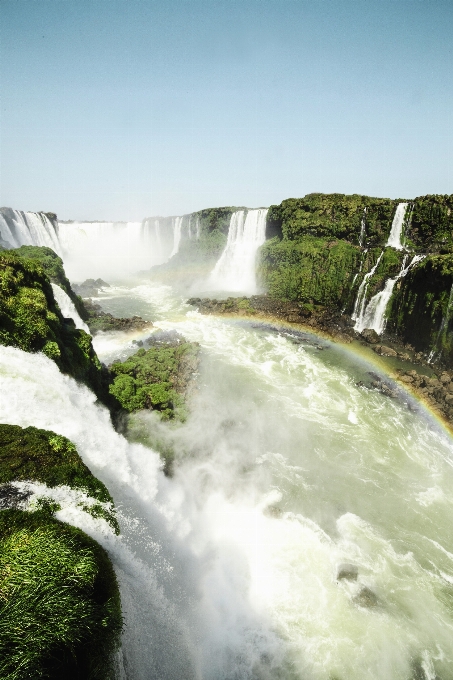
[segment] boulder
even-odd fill
[[[376,332],[374,329],[364,329],[361,334],[361,336],[367,343],[371,344],[375,344],[379,342],[380,337]]]

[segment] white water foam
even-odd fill
[[[403,246],[401,240],[404,222],[408,203],[403,202],[398,204],[392,223],[391,229],[388,240],[385,246],[389,246],[399,250],[403,250]]]
[[[257,250],[265,241],[267,209],[257,209],[245,211],[241,210],[233,213],[230,222],[227,244],[211,274],[208,285],[214,289],[225,291],[240,292],[251,294],[256,293],[256,286],[255,263]]]

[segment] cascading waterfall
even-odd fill
[[[209,285],[219,290],[235,292],[242,292],[252,294],[256,292],[256,284],[255,263],[257,250],[265,241],[266,220],[268,209],[245,210],[236,211],[231,215],[227,242],[226,246],[210,276]]]
[[[433,348],[430,353],[428,357],[428,363],[431,363],[434,359],[436,355],[440,355],[443,351],[438,349],[439,342],[446,328],[448,328],[448,323],[450,319],[453,306],[453,284],[452,284],[447,305],[446,311],[442,319],[441,324],[439,328]]]
[[[75,324],[76,328],[81,329],[90,334],[90,330],[86,324],[81,318],[77,311],[73,302],[67,294],[59,285],[52,283],[51,285],[53,290],[54,296],[64,318],[72,318]]]
[[[393,220],[389,237],[386,246],[389,246],[399,250],[403,250],[403,246],[401,242],[402,233],[405,220],[406,212],[408,205],[409,204],[404,202],[398,204]]]
[[[181,240],[183,220],[185,218],[183,217],[177,217],[173,218],[173,248],[170,254],[169,259],[173,257],[178,253],[180,245]]]
[[[0,208],[0,244],[7,248],[15,248],[26,245],[46,246],[52,248],[55,252],[61,256],[62,252],[59,239],[58,227],[55,226],[45,213],[39,213],[19,211],[8,208]]]
[[[351,315],[352,320],[358,320],[363,314],[366,302],[366,295],[369,283],[370,278],[372,277],[376,270],[385,251],[382,251],[379,256],[375,264],[372,268],[368,273],[364,275],[363,279],[359,287],[354,306],[352,317]]]
[[[394,289],[395,284],[408,273],[409,270],[425,257],[421,255],[415,255],[406,268],[407,255],[404,255],[403,262],[400,271],[396,277],[388,279],[385,283],[384,289],[373,296],[365,308],[365,295],[364,297],[361,312],[357,318],[354,328],[356,331],[361,332],[366,328],[375,330],[378,335],[381,335],[385,329],[386,321],[386,310]]]

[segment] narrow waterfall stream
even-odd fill
[[[106,412],[87,389],[59,373],[54,363],[44,357],[0,346],[0,420],[50,429],[70,437],[93,472],[109,486],[119,511],[122,536],[114,537],[102,521],[73,514],[71,519],[103,544],[110,552],[120,583],[125,620],[121,662],[123,676],[131,680],[275,680],[425,680],[453,678],[453,560],[452,441],[427,412],[406,395],[395,401],[356,383],[369,381],[370,365],[340,347],[324,342],[322,352],[310,338],[243,321],[200,316],[168,287],[148,282],[129,283],[110,288],[100,299],[104,309],[118,315],[140,314],[162,329],[175,329],[202,346],[202,362],[189,420],[177,426],[161,422],[151,413],[138,417],[130,430],[151,447],[129,442],[113,430]],[[98,334],[94,343],[101,360],[108,361],[133,353],[142,334]],[[172,448],[177,459],[173,478],[163,476],[160,459],[152,448]]]

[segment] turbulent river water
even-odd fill
[[[129,442],[112,428],[107,411],[96,404],[94,395],[60,372],[45,356],[26,354],[17,349],[0,347],[0,421],[48,428],[71,438],[91,470],[108,485],[118,509],[122,535],[116,538],[102,520],[92,518],[68,500],[57,516],[75,523],[100,541],[111,554],[120,584],[125,621],[122,650],[118,658],[118,676],[134,680],[444,680],[453,679],[453,443],[436,421],[407,395],[393,400],[357,382],[369,383],[368,371],[376,369],[349,351],[309,336],[300,336],[248,321],[201,316],[168,286],[134,281],[106,289],[100,300],[104,309],[118,315],[140,314],[161,329],[175,329],[202,346],[200,373],[187,422],[179,425],[160,423],[153,413],[137,419],[131,430],[138,443]],[[93,343],[101,359],[107,363],[136,351],[133,342],[148,334],[99,334]],[[155,450],[172,450],[177,458],[172,478],[163,475],[161,461]]]

